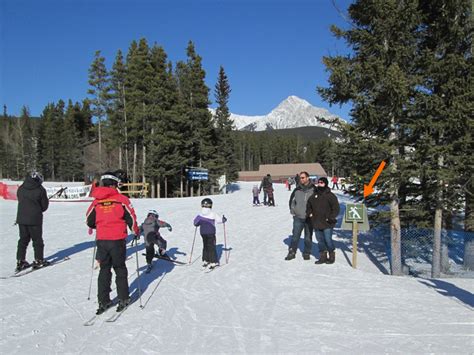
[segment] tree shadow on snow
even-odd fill
[[[471,309],[474,308],[474,294],[470,292],[460,288],[451,283],[437,279],[420,279],[419,282],[424,285],[432,288],[436,290],[441,295],[449,297],[453,297],[470,307]]]

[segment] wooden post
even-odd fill
[[[358,222],[354,221],[352,222],[353,228],[353,237],[352,235],[353,243],[352,263],[352,267],[354,268],[357,268],[357,255],[358,235],[358,225],[357,227]]]

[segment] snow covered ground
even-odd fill
[[[239,183],[235,192],[213,197],[215,211],[226,215],[227,246],[230,250],[228,265],[225,260],[223,228],[218,228],[217,243],[222,266],[210,273],[203,272],[199,260],[188,266],[179,266],[159,259],[150,274],[144,274],[143,237],[138,248],[129,246],[129,280],[131,292],[136,294],[140,283],[142,295],[115,323],[106,323],[104,317],[88,328],[82,324],[95,313],[97,270],[93,272],[92,297],[87,299],[91,274],[93,236],[88,235],[84,219],[88,203],[51,203],[44,222],[45,254],[49,259],[70,257],[69,261],[20,277],[0,280],[0,313],[1,329],[0,350],[2,354],[77,354],[230,353],[458,353],[474,353],[474,283],[469,279],[430,280],[386,275],[374,252],[377,240],[360,239],[357,270],[351,267],[351,241],[346,232],[336,231],[336,263],[332,265],[314,265],[315,258],[304,262],[300,252],[293,261],[285,261],[288,239],[292,226],[287,203],[290,193],[281,185],[276,185],[275,193],[276,207],[251,207],[251,183]],[[173,226],[172,233],[165,230],[161,233],[168,241],[169,255],[188,262],[193,242],[194,228],[191,221],[199,211],[201,196],[192,198],[132,200],[141,222],[149,208],[158,209],[161,218]],[[14,225],[17,202],[0,200],[1,222],[0,276],[10,275],[14,269],[18,231]],[[192,259],[200,259],[202,241],[197,233]],[[136,251],[139,257],[140,279],[136,272]],[[347,197],[338,194],[341,205],[349,201]],[[31,261],[33,253],[30,244],[27,257]],[[317,255],[317,246],[313,241],[313,255]],[[109,310],[105,316],[113,314],[116,310]]]

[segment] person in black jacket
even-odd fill
[[[318,178],[318,185],[315,194],[310,197],[307,203],[307,216],[311,218],[312,224],[314,228],[320,254],[320,259],[314,263],[319,264],[327,263],[331,264],[335,262],[335,248],[332,239],[333,227],[334,229],[336,223],[338,214],[340,209],[337,197],[333,194],[328,186],[328,179],[324,177]]]
[[[19,188],[17,192],[18,208],[16,222],[19,227],[19,238],[17,250],[17,263],[16,272],[20,271],[30,266],[26,260],[26,253],[30,240],[33,240],[34,256],[35,259],[32,266],[36,268],[48,265],[48,261],[44,260],[44,244],[42,236],[43,218],[43,214],[47,209],[49,205],[49,200],[45,188],[42,186],[43,178],[41,174],[37,172],[33,172],[28,175],[23,183]]]

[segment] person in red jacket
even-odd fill
[[[86,214],[88,227],[96,229],[96,242],[97,248],[96,259],[100,265],[100,270],[98,278],[98,308],[96,314],[100,314],[113,305],[110,296],[112,275],[111,268],[113,267],[116,275],[115,279],[119,301],[117,311],[123,310],[130,303],[128,279],[128,273],[126,265],[126,248],[127,226],[138,236],[139,230],[136,220],[136,215],[134,210],[128,197],[120,194],[118,187],[120,180],[114,173],[106,172],[101,177],[101,182],[102,186],[94,189],[92,195],[95,199],[89,207]]]

